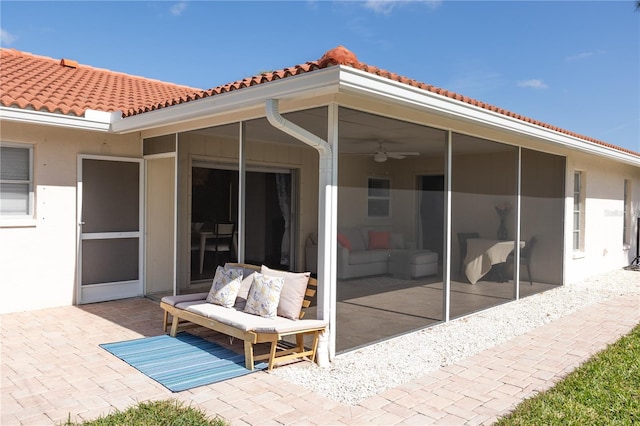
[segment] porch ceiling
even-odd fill
[[[362,155],[374,153],[381,142],[389,151],[414,151],[426,156],[434,154],[441,155],[444,148],[445,134],[443,130],[343,107],[339,111],[339,153],[344,154]],[[301,142],[271,126],[265,118],[249,120],[245,122],[247,142],[274,143],[289,145],[300,145]],[[326,108],[315,108],[284,114],[287,119],[310,131],[321,138],[326,139],[327,131],[327,117]],[[189,133],[197,134],[209,137],[233,140],[238,138],[238,129],[236,125],[224,125],[190,131]],[[501,144],[472,144],[473,137],[460,135],[459,140],[463,139],[469,142],[459,146],[457,153],[475,153],[514,149],[510,146]]]

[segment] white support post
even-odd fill
[[[443,321],[447,323],[450,319],[450,299],[451,277],[451,249],[452,195],[452,132],[448,130],[445,151],[445,203],[444,226],[444,238],[445,244],[443,256]]]
[[[239,263],[244,263],[245,259],[245,216],[245,208],[246,202],[245,198],[246,192],[246,170],[245,145],[246,125],[244,121],[241,121],[239,128],[239,160],[238,183],[238,199],[237,238],[238,252],[236,253]]]
[[[520,298],[520,261],[521,221],[521,182],[522,160],[522,148],[518,146],[516,170],[517,176],[516,199],[515,217],[514,260],[514,299],[517,300]]]
[[[336,275],[333,271],[336,257],[337,184],[337,139],[338,107],[334,104],[329,106],[328,130],[329,138],[333,146],[312,133],[283,117],[279,112],[279,101],[275,99],[268,99],[265,103],[266,116],[271,125],[317,150],[319,154],[318,234],[318,300],[317,313],[318,319],[329,320],[328,330],[320,338],[316,355],[318,364],[323,367],[327,366],[335,354],[335,303]]]
[[[318,364],[322,366],[329,363],[335,357],[336,347],[336,336],[335,329],[336,325],[337,261],[337,196],[338,186],[337,179],[338,125],[338,104],[330,104],[328,108],[328,143],[331,149],[327,155],[320,155],[319,176],[319,191],[318,230],[319,235],[318,248],[318,276],[319,282],[324,284],[319,288],[318,309],[321,314],[321,319],[329,319],[329,330],[320,338],[318,349]]]

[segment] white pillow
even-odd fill
[[[253,273],[253,282],[250,289],[244,311],[248,313],[257,315],[268,318],[272,318],[277,316],[277,309],[279,302],[282,289],[284,285],[285,278],[268,276],[258,272]]]
[[[242,283],[242,269],[226,269],[221,266],[218,266],[213,281],[212,286],[206,300],[209,303],[220,305],[229,308],[233,307]]]
[[[285,280],[277,310],[277,315],[283,317],[296,320],[299,319],[301,310],[311,272],[297,273],[272,269],[262,264],[261,269],[261,273],[270,276],[283,277]]]

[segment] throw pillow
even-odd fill
[[[275,270],[262,265],[261,269],[261,273],[269,276],[280,277],[284,277],[284,285],[280,296],[280,300],[277,309],[277,315],[283,317],[296,320],[299,319],[306,290],[310,276],[310,272],[298,273]]]
[[[352,246],[349,240],[345,235],[341,233],[337,233],[337,237],[338,243],[349,251],[352,251]]]
[[[376,249],[390,249],[390,233],[386,231],[375,231],[369,230],[369,250]]]
[[[253,275],[253,282],[250,288],[244,312],[257,315],[268,318],[276,317],[277,313],[277,308],[284,281],[284,277],[273,277],[265,275],[256,271]]]
[[[208,303],[220,305],[228,308],[233,307],[242,282],[242,270],[236,269],[226,269],[221,266],[218,266],[214,277],[212,286],[206,299]]]
[[[225,263],[225,269],[236,269],[242,271],[242,276],[241,285],[239,290],[233,307],[237,310],[243,311],[246,304],[246,301],[248,296],[249,290],[253,281],[253,273],[256,272],[255,270],[238,266],[230,265]]]

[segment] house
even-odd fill
[[[0,142],[1,146],[0,249],[1,313],[143,296],[152,297],[208,289],[215,266],[231,259],[317,273],[319,284],[316,316],[330,320],[331,327],[318,349],[323,363],[334,354],[631,264],[636,255],[640,201],[640,153],[627,150],[359,62],[351,51],[339,46],[325,53],[321,59],[204,90],[93,68],[68,59],[52,59],[10,49],[0,50]],[[211,243],[217,223],[233,223],[232,251],[218,251]]]

